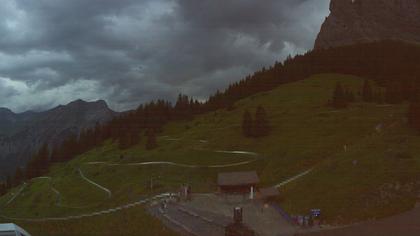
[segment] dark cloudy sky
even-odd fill
[[[237,80],[263,66],[271,65],[275,60],[282,60],[289,54],[295,54],[312,48],[314,40],[322,22],[328,13],[328,0],[121,0],[2,0],[0,7],[0,107],[7,107],[16,112],[45,109],[77,99],[94,100],[105,99],[113,109],[122,110],[135,107],[141,102],[159,98],[174,99],[180,92],[203,99],[217,89],[222,89],[231,82]]]

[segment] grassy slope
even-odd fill
[[[335,111],[325,105],[338,81],[356,91],[360,89],[362,81],[358,78],[340,75],[318,75],[302,81],[282,86],[270,92],[258,94],[238,102],[232,111],[218,111],[200,116],[192,121],[171,123],[159,139],[160,148],[152,151],[145,151],[142,143],[123,152],[109,142],[75,159],[69,163],[55,166],[51,171],[52,182],[47,180],[30,183],[24,195],[18,197],[12,204],[2,208],[2,213],[9,216],[28,217],[71,215],[105,209],[138,200],[142,196],[151,195],[155,192],[174,191],[182,183],[192,183],[194,191],[205,192],[215,190],[215,180],[217,172],[255,169],[260,173],[263,185],[268,186],[315,166],[315,172],[283,189],[284,199],[281,203],[292,213],[300,213],[314,207],[322,208],[328,220],[351,210],[350,219],[359,219],[369,217],[364,209],[369,209],[372,214],[383,215],[405,209],[415,201],[409,196],[403,201],[392,199],[386,207],[380,204],[358,207],[367,196],[374,194],[375,187],[397,181],[410,182],[418,169],[418,162],[414,155],[418,148],[418,139],[407,130],[403,121],[405,106],[381,106],[358,103],[345,110]],[[165,235],[160,226],[139,207],[126,212],[65,223],[46,223],[41,225],[19,222],[35,233],[40,232],[44,235],[64,234],[65,231],[82,233],[88,227],[93,227],[88,231],[104,234],[113,226],[118,234],[146,228],[151,231],[146,235]],[[261,159],[245,166],[215,169],[203,168],[198,169],[164,166],[121,166],[87,165],[86,162],[101,161],[116,163],[128,163],[148,161],[170,161],[194,165],[225,164],[255,158],[248,155],[216,153],[215,150],[243,150],[261,153]],[[270,136],[260,139],[249,139],[242,136],[240,127],[243,111],[247,109],[254,111],[260,103],[267,109],[273,130]],[[86,176],[114,192],[109,200],[104,192],[83,181],[77,173],[78,168],[82,169]],[[67,207],[55,206],[56,199],[50,188],[51,184],[62,193],[61,203]],[[147,187],[152,176],[160,187],[151,192]],[[392,153],[403,152],[411,153],[412,158],[394,158]],[[379,124],[384,124],[384,132],[376,134],[375,127]],[[130,214],[130,218],[138,219],[137,223],[125,220],[124,214]],[[0,204],[7,202],[11,195],[0,198]],[[351,166],[354,159],[358,159],[358,166]],[[348,145],[348,152],[344,152],[343,145]]]

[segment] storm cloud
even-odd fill
[[[277,60],[282,60],[290,54],[302,53],[311,48],[321,24],[328,12],[328,0],[192,0],[5,0],[0,7],[0,84],[0,107],[7,107],[17,112],[28,110],[42,110],[80,98],[87,100],[105,99],[113,109],[122,110],[133,108],[142,102],[157,98],[174,99],[179,92],[201,99],[252,72]]]

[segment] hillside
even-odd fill
[[[181,184],[190,183],[194,192],[212,192],[216,190],[216,174],[222,171],[257,170],[262,180],[261,186],[274,186],[291,177],[308,170],[313,170],[295,182],[281,187],[282,195],[278,202],[292,214],[302,213],[312,208],[322,208],[328,223],[352,222],[369,218],[373,215],[384,216],[406,210],[414,204],[413,194],[420,167],[416,153],[420,147],[418,137],[407,129],[404,121],[406,105],[380,105],[357,102],[344,110],[334,110],[325,105],[331,96],[337,81],[357,93],[362,87],[363,80],[357,77],[334,74],[323,74],[281,86],[271,91],[254,95],[235,103],[232,110],[220,110],[202,115],[189,122],[175,122],[168,124],[158,138],[159,147],[151,152],[144,149],[144,140],[138,145],[123,151],[109,141],[65,164],[55,164],[46,178],[37,178],[13,189],[0,199],[1,213],[6,221],[13,220],[24,226],[35,235],[83,235],[86,230],[103,235],[109,234],[111,227],[113,236],[130,232],[146,230],[145,235],[173,235],[145,213],[142,200],[160,193],[176,191]],[[272,131],[268,137],[257,139],[244,138],[241,132],[242,114],[247,109],[253,112],[258,105],[263,105],[269,115]],[[366,198],[371,199],[362,207],[355,208]],[[153,190],[149,189],[151,178],[156,186]]]
[[[7,109],[0,109],[0,129],[2,133],[0,133],[0,160],[2,163],[0,170],[0,176],[13,175],[18,166],[24,166],[33,153],[42,145],[46,142],[52,147],[59,144],[70,135],[76,135],[80,130],[93,126],[98,122],[102,123],[109,120],[117,114],[109,108],[104,101],[88,102],[77,100],[66,105],[62,105],[46,111],[40,112],[26,112],[17,114]]]

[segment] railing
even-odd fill
[[[275,203],[271,203],[271,204],[277,211],[278,212],[282,215],[282,217],[288,221],[289,223],[294,224],[295,224],[295,223],[291,216],[283,209],[277,204]]]

